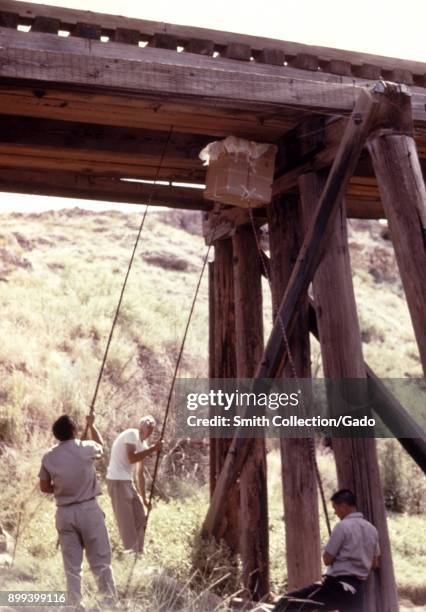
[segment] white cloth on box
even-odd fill
[[[233,136],[229,136],[221,141],[217,141],[210,143],[200,152],[199,157],[203,161],[203,165],[209,165],[210,161],[215,161],[220,155],[225,153],[229,154],[244,155],[248,161],[256,160],[272,148],[276,153],[277,149],[277,146],[266,143],[258,143]]]
[[[131,444],[135,446],[135,452],[140,452],[148,449],[148,445],[145,441],[141,441],[139,435],[139,430],[131,428],[122,432],[115,440],[112,447],[110,460],[107,472],[107,479],[114,480],[132,480],[133,478],[134,464],[131,464],[128,458],[126,444]]]

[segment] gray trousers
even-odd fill
[[[83,551],[85,549],[88,562],[97,582],[99,591],[110,600],[115,600],[117,596],[111,565],[111,549],[103,513],[96,500],[91,500],[66,506],[58,506],[56,514],[56,526],[59,536],[66,576],[69,605],[79,605],[81,598],[81,583]]]
[[[107,479],[107,485],[119,531],[123,544],[125,550],[130,550],[136,552],[143,552],[145,525],[145,513],[142,501],[132,481],[128,480],[113,480]]]

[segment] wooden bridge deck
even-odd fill
[[[426,164],[426,64],[275,40],[6,0],[0,2],[0,190],[141,203],[154,191],[152,203],[208,211],[212,204],[204,200],[200,189],[176,186],[175,182],[202,184],[206,173],[197,155],[206,142],[232,134],[259,141],[276,142],[280,147],[274,192],[295,191],[299,174],[307,168],[317,168],[329,165],[360,87],[382,78],[407,84],[411,91],[416,138],[421,161]],[[367,154],[362,157],[347,193],[349,215],[363,217],[382,216],[376,182]],[[163,185],[125,181],[121,179],[154,180],[171,128],[172,132],[159,174]]]

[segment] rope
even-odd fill
[[[117,323],[124,294],[139,242],[149,207],[151,203],[154,192],[154,185],[148,199],[137,234],[131,255],[115,312],[109,335],[104,353],[96,384],[92,400],[90,406],[89,415],[93,415],[98,393],[102,379],[108,355],[114,331]],[[153,186],[158,179],[159,175],[170,140],[174,126],[171,126],[161,154],[161,156],[154,180]],[[82,439],[86,439],[88,432],[88,425],[86,425]]]
[[[164,436],[173,395],[174,388],[184,349],[190,325],[198,296],[199,291],[211,248],[211,243],[207,249],[199,277],[194,294],[189,314],[187,320],[184,333],[180,347],[179,353],[176,361],[172,380],[169,391],[166,407],[159,439],[162,441]],[[161,450],[158,450],[157,452],[153,475],[151,484],[149,500],[145,526],[145,533],[146,531],[151,508],[151,502],[156,479],[158,471],[159,461]]]
[[[249,216],[261,262],[270,290],[273,306],[273,310],[276,314],[280,327],[292,375],[296,382],[299,383],[299,379],[296,367],[291,350],[286,329],[280,313],[276,303],[276,297],[272,289],[272,284],[268,267],[265,260],[266,255],[261,248],[258,233],[255,226],[252,208],[249,208]],[[309,436],[308,441],[309,451],[313,465],[319,491],[328,533],[331,534],[331,526],[326,502],[323,484],[316,456],[315,443],[313,438]]]
[[[198,281],[195,290],[192,302],[176,362],[170,387],[159,440],[163,440],[165,432],[176,380],[184,350],[187,337],[190,325],[194,311],[204,273],[208,260],[211,248],[211,243],[207,249],[204,258]],[[145,535],[146,533],[149,519],[152,507],[152,501],[155,484],[157,477],[161,450],[157,450],[156,459],[151,484],[144,530]],[[138,557],[139,556],[135,555],[132,566],[130,570],[124,594],[124,598],[126,598],[130,588],[131,582]],[[217,216],[216,224],[219,221]]]

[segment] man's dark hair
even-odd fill
[[[62,415],[53,423],[52,430],[53,434],[57,440],[62,441],[66,441],[71,439],[74,437],[77,426],[75,422],[72,418],[67,415]]]
[[[356,506],[356,498],[354,494],[351,490],[347,489],[341,489],[334,493],[330,500],[336,504],[340,504],[344,503],[350,506]]]

